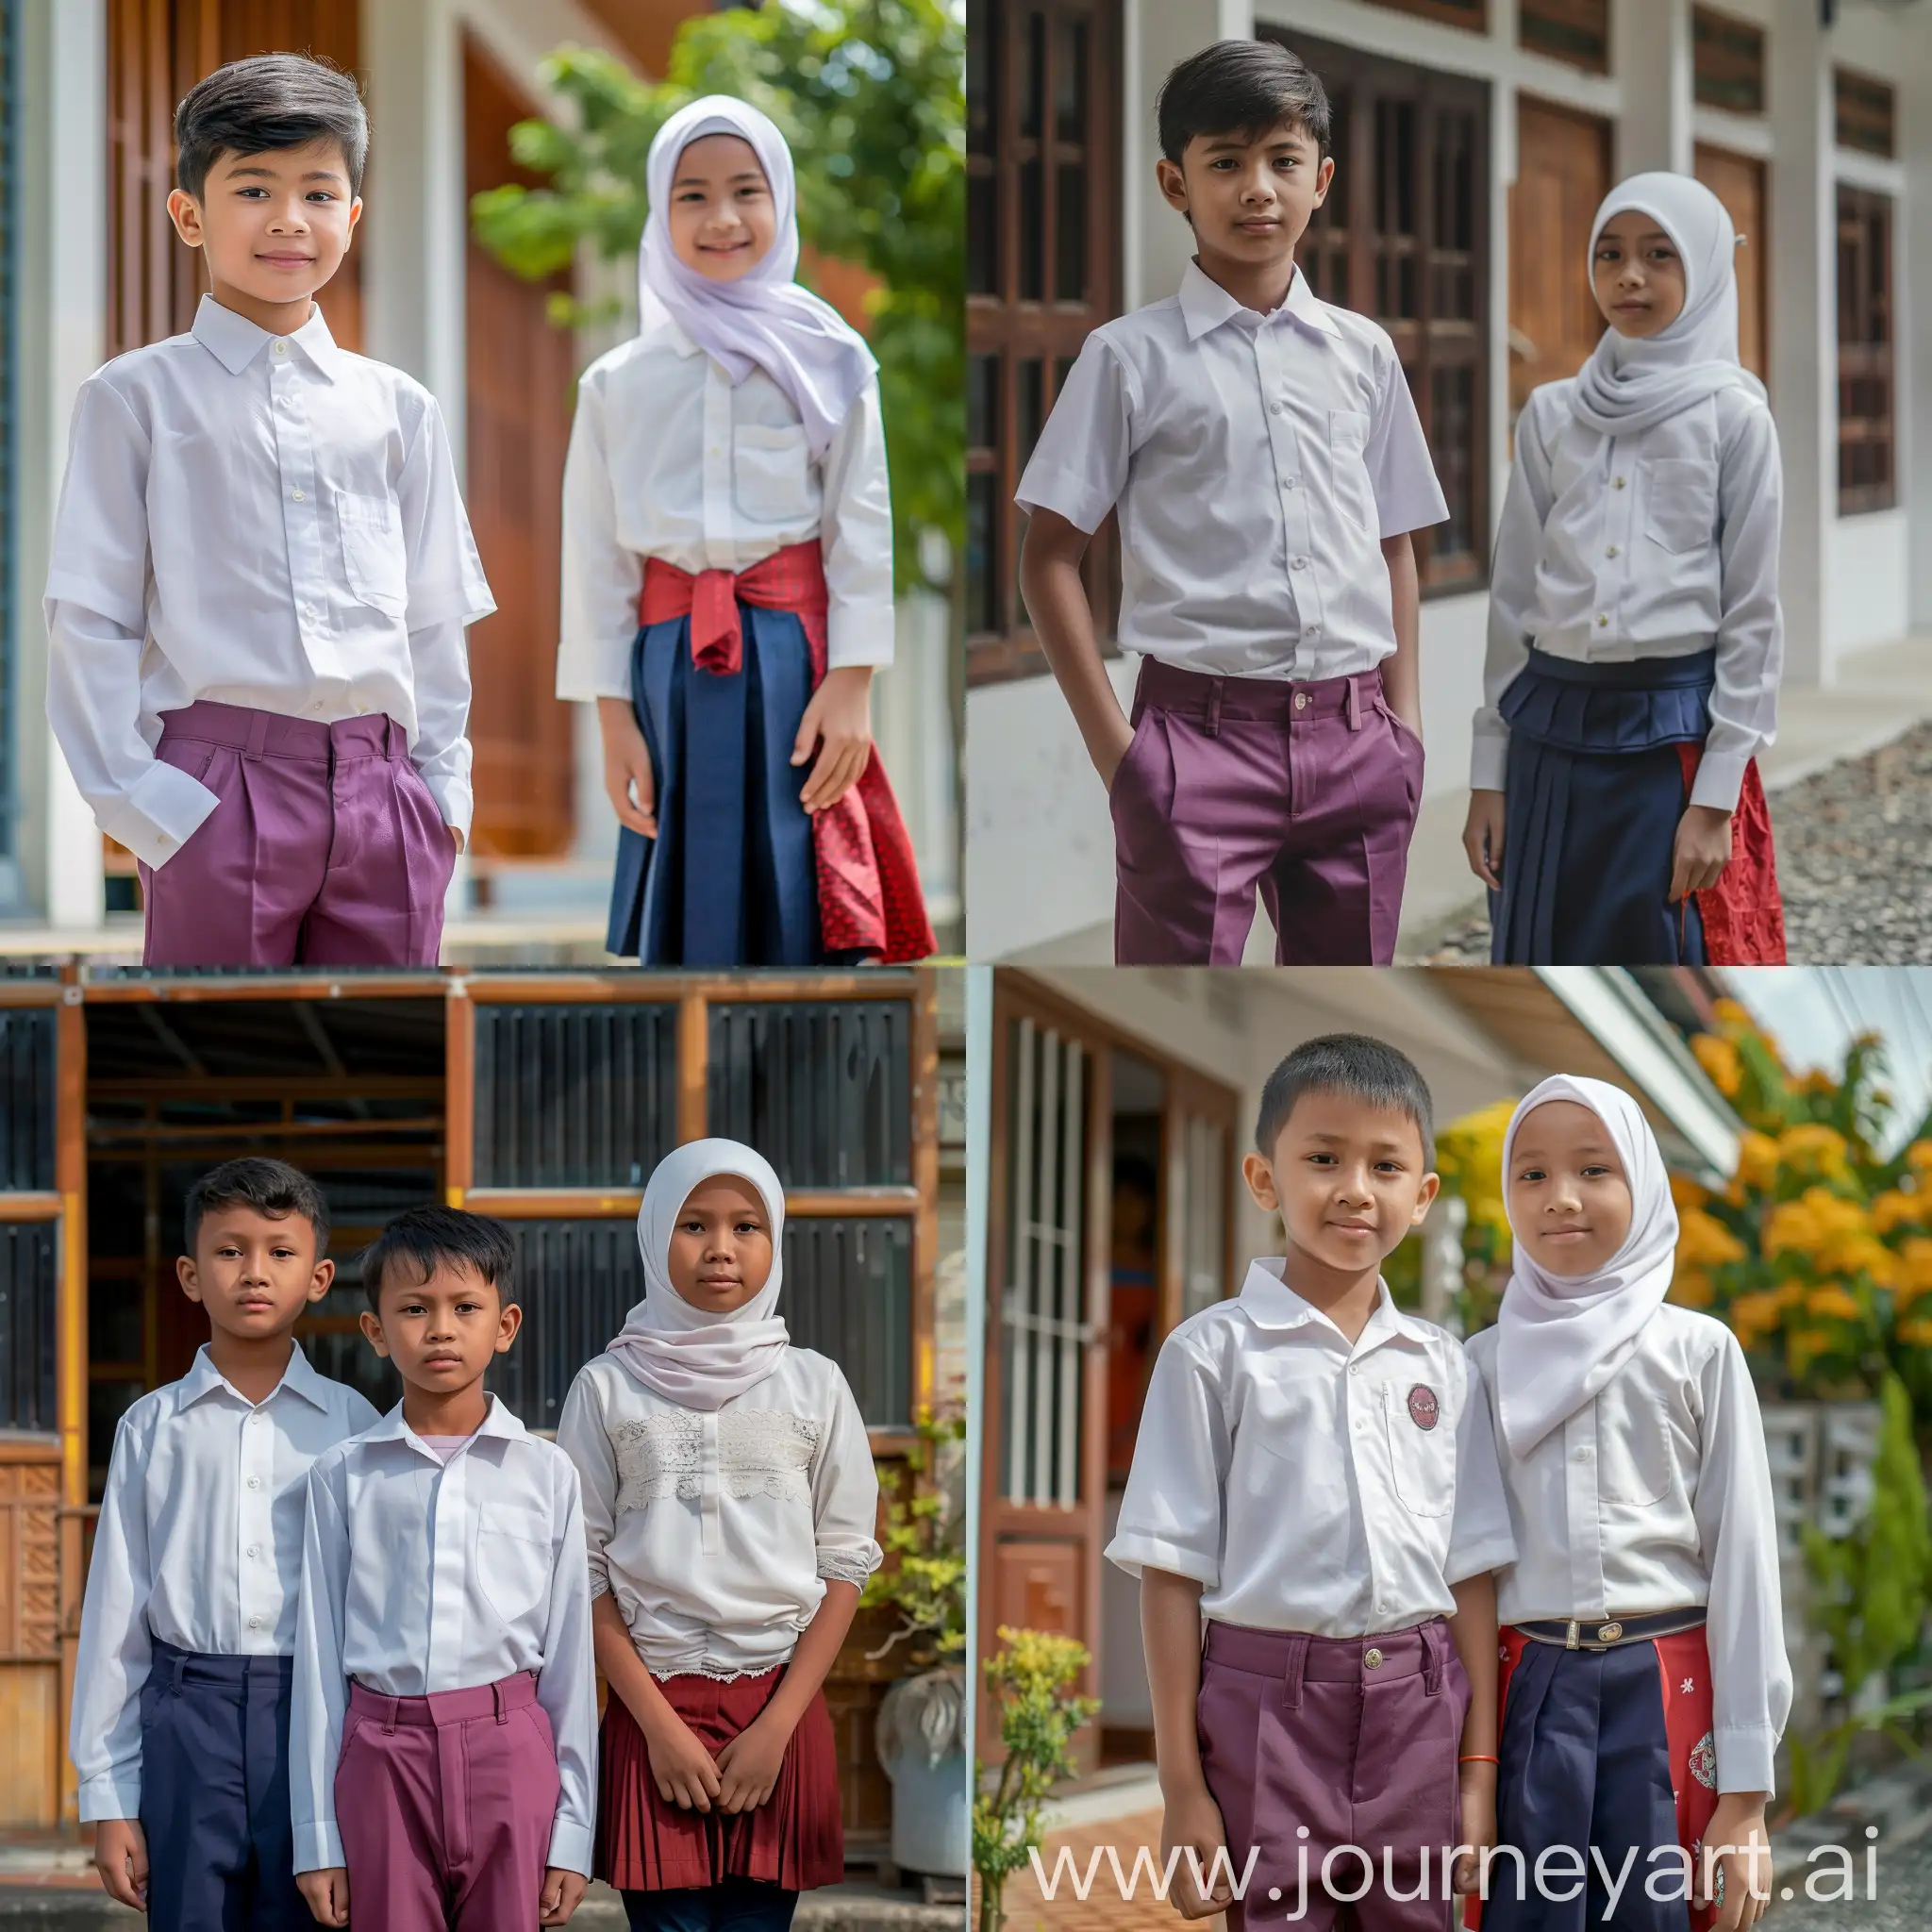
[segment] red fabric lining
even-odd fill
[[[875,746],[859,779],[835,806],[812,817],[822,942],[827,953],[863,952],[889,965],[927,958],[937,951],[910,841]],[[828,596],[820,544],[808,541],[788,546],[737,575],[722,569],[689,574],[658,558],[647,559],[639,620],[645,626],[691,615],[692,661],[700,671],[724,675],[737,674],[742,664],[742,630],[738,605],[791,611],[802,620],[811,657],[811,684],[815,691],[826,672]]]
[[[1786,940],[1768,804],[1755,758],[1748,764],[1732,821],[1733,854],[1716,886],[1694,894],[1704,928],[1707,962],[1717,966],[1786,963]],[[1701,760],[1703,745],[1689,742],[1678,745],[1688,796]]]

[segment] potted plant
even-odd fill
[[[967,1870],[969,1831],[964,1739],[967,1558],[965,1553],[961,1459],[949,1452],[966,1434],[963,1414],[922,1408],[916,1421],[917,1444],[905,1459],[904,1475],[882,1471],[882,1489],[890,1497],[883,1544],[888,1561],[868,1580],[860,1606],[891,1606],[899,1624],[867,1659],[875,1662],[897,1651],[907,1671],[888,1689],[876,1720],[875,1740],[880,1762],[893,1788],[891,1860],[900,1870],[963,1880]]]

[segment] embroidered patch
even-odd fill
[[[1690,1769],[1698,1783],[1708,1790],[1715,1790],[1717,1782],[1717,1768],[1713,1735],[1707,1732],[1690,1752]]]
[[[810,1504],[809,1470],[822,1430],[818,1420],[775,1410],[726,1410],[717,1416],[717,1475],[719,1492],[737,1499],[761,1494]],[[620,1514],[666,1496],[696,1501],[703,1494],[705,1470],[704,1418],[693,1411],[673,1411],[625,1422],[610,1432],[620,1482],[615,1506]]]
[[[1407,1396],[1407,1405],[1411,1420],[1418,1428],[1426,1431],[1433,1430],[1437,1425],[1440,1416],[1440,1405],[1436,1393],[1426,1385],[1418,1383],[1411,1388]]]

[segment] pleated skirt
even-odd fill
[[[1531,648],[1526,665],[1505,692],[1500,708],[1510,729],[1507,769],[1503,888],[1491,895],[1492,964],[1705,964],[1704,927],[1694,894],[1674,905],[1668,900],[1676,827],[1690,800],[1679,746],[1703,743],[1709,730],[1708,699],[1714,685],[1715,652],[1625,662],[1575,663]]]
[[[600,1736],[600,1790],[593,1860],[594,1874],[620,1890],[662,1890],[713,1886],[728,1879],[750,1879],[799,1890],[840,1883],[844,1872],[841,1799],[831,1719],[822,1692],[815,1695],[787,1746],[771,1798],[752,1811],[729,1814],[686,1810],[661,1797],[652,1775],[646,1743],[627,1707],[614,1693],[608,1700]],[[776,1670],[726,1682],[690,1674],[658,1679],[658,1687],[684,1723],[714,1756],[752,1723],[774,1695],[785,1673]]]

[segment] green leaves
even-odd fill
[[[566,268],[583,245],[609,259],[635,255],[646,215],[644,158],[659,126],[677,108],[704,93],[730,93],[766,111],[785,133],[796,159],[801,238],[809,252],[860,264],[878,283],[868,306],[891,468],[898,582],[918,582],[919,532],[937,528],[956,552],[964,539],[964,10],[947,0],[826,0],[697,15],[680,26],[664,80],[648,85],[598,50],[562,49],[543,63],[545,84],[572,104],[577,126],[525,121],[512,131],[511,151],[520,166],[549,178],[546,187],[504,186],[472,198],[472,225],[479,243],[518,276],[541,280]],[[590,318],[569,300],[553,305],[553,319],[567,326]]]

